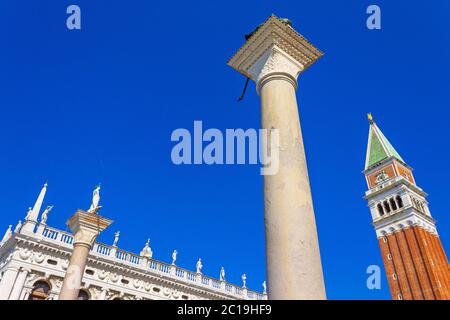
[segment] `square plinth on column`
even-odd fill
[[[321,57],[323,53],[292,28],[289,22],[272,15],[262,24],[255,29],[246,42],[229,61],[228,65],[252,80],[257,81],[261,76],[262,68],[267,67],[267,56],[274,52],[280,53],[286,59],[285,63],[290,70],[296,69],[293,75],[295,77]]]
[[[74,243],[80,242],[92,245],[98,235],[110,225],[113,221],[97,214],[84,211],[85,210],[78,209],[74,215],[67,221],[67,225],[73,233],[74,237]]]

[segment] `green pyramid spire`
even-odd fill
[[[393,157],[403,162],[404,161],[397,151],[394,148],[381,131],[373,120],[371,115],[369,113],[369,120],[370,124],[368,145],[366,159],[365,168],[366,170],[372,166],[388,158]]]

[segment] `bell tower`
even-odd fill
[[[369,114],[368,116],[370,124],[364,175],[369,189],[364,196],[368,203],[379,244],[392,298],[396,300],[445,300],[450,299],[450,267],[426,199],[427,194],[417,185],[410,166],[406,163],[383,134]]]

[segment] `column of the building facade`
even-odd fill
[[[23,289],[25,284],[26,279],[28,275],[29,271],[28,269],[21,268],[15,281],[14,286],[10,295],[9,300],[19,300]]]
[[[0,300],[8,300],[10,296],[14,286],[14,284],[18,275],[19,271],[19,267],[14,265],[12,265],[7,267],[5,272],[4,273],[0,283]]]

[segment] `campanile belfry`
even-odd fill
[[[369,114],[370,127],[364,174],[367,182],[368,188],[365,197],[369,205],[392,297],[395,300],[443,300],[450,299],[450,273],[449,264],[426,200],[427,194],[417,185],[410,166],[409,167],[383,134]]]

